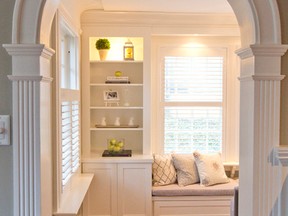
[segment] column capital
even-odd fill
[[[17,76],[42,76],[47,77],[51,76],[51,70],[44,70],[44,68],[49,68],[50,66],[52,57],[55,52],[51,49],[42,44],[4,44],[3,47],[7,50],[8,54],[12,56],[12,75]]]
[[[3,44],[4,49],[5,48],[9,55],[14,56],[40,56],[48,59],[52,59],[51,58],[55,52],[53,49],[46,47],[42,44]]]
[[[34,81],[38,82],[36,81],[52,82],[53,78],[49,77],[39,76],[35,75],[37,76],[18,76],[8,75],[9,80],[13,81],[11,82],[16,81]]]
[[[250,76],[252,75],[248,75],[246,76],[242,76],[237,79],[240,81],[280,81],[284,79],[285,77],[285,75],[254,75]]]
[[[246,48],[242,48],[237,50],[236,53],[241,59],[244,59],[249,58],[254,56],[271,57],[280,57],[284,55],[288,49],[288,45],[284,45],[280,44],[281,45],[273,44],[253,44],[255,45],[250,45],[250,47]]]

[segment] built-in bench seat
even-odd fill
[[[170,215],[177,216],[183,215],[188,216],[230,216],[230,210],[231,200],[234,195],[234,188],[239,185],[237,180],[230,179],[229,183],[215,185],[206,187],[199,184],[195,184],[182,187],[178,186],[178,184],[174,184],[162,186],[152,186],[153,204],[153,215],[156,216]]]
[[[160,186],[153,186],[152,189],[152,195],[155,196],[233,196],[234,194],[234,189],[238,184],[238,180],[236,180],[230,179],[229,183],[222,184],[218,184],[213,186],[207,186],[209,187],[202,186],[199,184],[194,184],[182,187],[178,186],[178,184],[177,183],[168,185]]]

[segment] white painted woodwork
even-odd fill
[[[117,176],[117,164],[105,164],[83,163],[83,173],[93,173],[94,177],[83,206],[84,206],[83,212],[85,216],[108,215],[113,216],[117,216],[117,180],[116,182]]]
[[[273,175],[269,166],[266,166],[267,161],[267,157],[263,156],[259,160],[259,154],[255,154],[259,149],[268,148],[266,138],[264,144],[260,144],[259,140],[253,139],[259,135],[259,125],[255,118],[259,110],[254,110],[254,104],[259,102],[259,86],[257,83],[257,91],[254,91],[254,81],[247,82],[241,81],[241,102],[240,163],[241,169],[245,171],[240,179],[240,185],[243,180],[243,187],[240,193],[240,209],[245,212],[240,213],[241,216],[253,215],[259,215],[259,205],[253,205],[256,200],[263,201],[259,199],[258,189],[270,185],[277,188],[278,185],[266,178],[266,173],[262,182],[255,182],[254,178],[262,175],[255,167],[264,164],[261,170]],[[280,19],[276,0],[228,0],[232,7],[236,15],[240,27],[241,35],[242,47],[246,48],[253,44],[265,45],[266,44],[281,44]],[[14,45],[21,42],[37,46],[40,41],[45,42],[49,47],[49,38],[52,20],[56,9],[60,1],[56,0],[47,1],[43,0],[16,0],[13,16],[13,41]],[[241,76],[254,74],[255,71],[260,68],[263,74],[271,74],[271,69],[277,71],[276,76],[280,74],[280,59],[278,56],[276,62],[269,57],[260,61],[252,57],[247,59],[242,60]],[[49,65],[33,68],[39,61],[34,58],[27,58],[22,60],[13,58],[13,75],[22,75],[30,71],[35,75],[42,74],[43,71],[50,71]],[[269,127],[279,123],[279,114],[270,119],[273,124],[262,126],[262,139],[267,132],[267,136],[271,138],[271,134],[277,130],[270,132]],[[36,100],[41,100],[42,103],[35,104],[35,108],[36,112],[46,106],[48,107],[45,114],[49,113],[49,97],[42,95]],[[13,88],[13,120],[19,117],[16,112],[19,107],[19,98],[17,97],[15,84]],[[40,158],[50,161],[52,157],[49,153],[40,154],[38,151],[35,155],[36,160]],[[18,127],[23,130],[23,127],[18,125],[19,120],[13,121],[13,134],[20,134]],[[19,216],[18,211],[19,209],[18,196],[15,196],[14,207],[15,216]],[[42,129],[46,134],[49,140],[50,124],[42,124]],[[19,179],[18,174],[20,170],[19,164],[15,165],[14,178],[17,183]],[[78,9],[74,19],[79,20],[81,12],[87,7],[82,6]],[[261,111],[261,115],[258,116],[257,120],[265,121],[267,112]],[[39,200],[33,200],[32,206],[39,210],[41,207]],[[270,195],[270,191],[266,190],[261,192],[265,200]],[[121,32],[121,27],[109,26],[110,31],[117,31]],[[279,107],[279,98],[272,100],[267,98],[269,103],[275,102],[277,107]],[[38,175],[33,175],[35,179],[35,184],[39,185],[41,181]],[[17,140],[18,135],[13,142],[13,148],[17,149],[19,144]],[[208,28],[200,33],[209,33],[214,32],[214,28]],[[269,214],[271,211],[271,205],[265,207],[265,214]],[[51,196],[52,190],[48,190],[45,194],[48,200]],[[188,28],[181,28],[179,33],[189,32]],[[261,84],[265,90],[270,89],[264,84],[262,79]],[[266,100],[267,94],[262,94],[262,100]],[[135,29],[136,24],[130,31],[136,32],[140,32]],[[29,184],[35,186],[32,179],[29,179]],[[18,161],[18,155],[15,154],[13,160]],[[229,32],[219,28],[217,32]],[[273,148],[279,146],[278,143],[273,143]],[[25,49],[24,53],[29,55],[30,51]],[[16,195],[19,188],[17,186],[14,191]],[[148,46],[148,54],[145,58],[150,56],[150,51]],[[269,81],[266,85],[273,84],[274,81]],[[33,127],[27,128],[27,130],[34,131]],[[41,168],[44,172],[50,167]],[[33,119],[38,123],[40,117]],[[194,32],[199,33],[196,25]],[[168,30],[170,26],[164,26],[164,29]],[[23,168],[31,170],[32,168],[25,166]],[[67,1],[69,4],[74,5],[72,1]],[[273,214],[281,216],[281,212]],[[36,138],[40,133],[35,133]],[[22,143],[23,137],[19,137]],[[26,205],[21,208],[29,208]],[[44,193],[42,190],[37,193]],[[253,184],[250,189],[251,181]],[[148,17],[144,17],[143,21]],[[24,65],[26,67],[21,70]],[[27,135],[27,131],[23,134]]]
[[[267,216],[277,216],[281,210],[281,206],[275,205],[282,187],[282,174],[281,169],[271,166],[270,160],[270,156],[273,152],[273,148],[279,146],[280,92],[280,81],[285,77],[280,75],[280,67],[279,63],[282,55],[286,52],[288,46],[255,45],[247,49],[241,50],[237,53],[241,58],[240,97],[241,110],[240,117],[240,166],[242,171],[244,166],[245,173],[240,172],[240,197],[239,202],[240,206],[239,210],[240,215]],[[251,201],[247,203],[247,197],[254,197]],[[241,208],[241,206],[246,206],[246,208]]]
[[[52,193],[51,195],[52,186],[51,182],[52,176],[52,166],[51,131],[44,129],[43,125],[47,125],[51,127],[50,111],[51,85],[52,80],[49,75],[49,66],[51,57],[54,53],[51,49],[47,49],[42,45],[4,45],[7,51],[12,57],[14,63],[13,70],[13,74],[9,78],[13,84],[13,141],[14,190],[14,215],[21,216],[52,215]],[[40,68],[47,68],[42,70],[40,75]],[[33,64],[27,63],[33,60]]]
[[[136,12],[127,12],[119,13],[103,11],[92,10],[84,12],[81,18],[82,26],[88,27],[90,25],[106,25],[102,28],[112,33],[118,32],[118,34],[127,35],[127,34],[138,35],[142,32],[134,30],[140,27],[147,27],[147,31],[154,35],[171,35],[171,29],[173,29],[175,35],[187,35],[195,34],[199,35],[228,36],[240,36],[239,27],[233,14],[203,14],[171,13],[171,14],[147,12],[138,13]],[[120,26],[127,27],[127,31],[122,34],[123,30],[115,31],[114,29]],[[96,27],[95,32],[99,31]]]
[[[143,61],[94,61],[90,63],[90,69],[81,76],[89,76],[90,82],[90,91],[84,96],[82,101],[89,101],[90,105],[87,113],[87,107],[83,107],[83,116],[90,117],[89,122],[90,127],[88,131],[84,131],[83,144],[83,152],[93,151],[102,152],[107,148],[107,140],[113,138],[119,139],[123,138],[125,142],[125,148],[130,149],[134,152],[143,152],[143,114],[144,110],[143,105]],[[115,70],[119,70],[123,72],[123,76],[128,76],[132,84],[105,84],[107,76],[114,76]],[[108,90],[118,91],[119,97],[119,106],[105,106],[103,92]],[[95,126],[100,125],[103,117],[106,119],[107,125],[113,125],[116,118],[120,117],[120,125],[128,125],[129,120],[132,116],[134,119],[134,123],[139,126],[135,128],[118,127],[114,128],[101,128]],[[95,52],[95,45],[93,45],[90,52]],[[130,106],[124,106],[127,101]],[[82,86],[87,84],[82,82]],[[85,120],[83,123],[88,124]]]
[[[121,216],[128,215],[133,216],[137,215],[148,216],[152,215],[151,177],[152,175],[151,167],[152,161],[152,156],[143,156],[139,155],[126,158],[117,157],[107,158],[95,157],[95,156],[83,159],[83,173],[94,173],[94,178],[86,199],[85,199],[83,207],[84,207],[83,212],[84,216],[108,215],[113,216]]]
[[[153,216],[176,216],[183,215],[188,216],[186,215],[193,216],[230,216],[230,207],[233,196],[182,196],[166,197],[153,197]]]
[[[151,164],[150,163],[146,164],[118,164],[118,215],[136,216],[148,216],[152,214],[151,209],[151,189],[152,191],[151,184],[151,178],[152,174],[151,169]]]
[[[150,97],[149,78],[150,74],[149,65],[150,60],[149,55],[150,48],[149,43],[149,35],[146,27],[140,27],[135,31],[131,31],[131,26],[123,27],[113,30],[97,23],[89,24],[90,21],[85,18],[86,11],[81,20],[83,33],[82,34],[82,71],[86,71],[82,75],[82,86],[81,90],[82,100],[82,118],[83,122],[82,127],[82,152],[84,156],[89,155],[91,151],[102,152],[107,148],[107,139],[115,138],[125,138],[125,148],[130,149],[134,152],[145,154],[149,154],[151,146],[150,141],[150,110],[148,109],[150,102]],[[135,61],[122,61],[117,58],[106,61],[98,61],[94,54],[97,50],[95,48],[94,41],[96,37],[127,38],[134,39],[135,57]],[[105,107],[103,99],[103,91],[108,89],[117,90],[120,95],[120,102],[119,107],[109,108],[111,107]],[[113,124],[117,116],[120,117],[120,121],[123,125],[128,124],[130,117],[134,117],[134,121],[138,128],[96,128],[95,125],[100,124],[102,117],[106,117],[107,124]],[[104,84],[107,76],[113,76],[116,70],[122,71],[124,76],[129,76],[132,85],[117,85]],[[125,95],[128,99],[129,107],[124,106],[125,100]],[[129,92],[126,95],[125,91]]]
[[[155,128],[153,122],[152,110],[156,108],[152,104],[156,93],[152,87],[152,82],[154,81],[153,72],[151,69],[151,37],[155,35],[192,35],[194,34],[216,36],[239,36],[239,30],[234,15],[220,14],[216,16],[205,14],[169,14],[145,13],[141,14],[135,13],[124,13],[102,12],[94,10],[84,12],[81,18],[82,34],[82,71],[86,71],[82,75],[82,87],[81,91],[82,97],[82,118],[83,122],[82,127],[82,143],[84,143],[82,150],[83,154],[88,155],[92,150],[100,151],[103,146],[97,149],[91,147],[93,142],[94,147],[96,142],[104,144],[104,139],[99,136],[99,131],[106,130],[108,135],[108,129],[93,128],[96,123],[90,121],[96,116],[108,110],[99,112],[99,104],[93,104],[96,100],[101,101],[102,95],[94,89],[105,87],[94,78],[89,75],[94,69],[102,64],[111,64],[114,62],[97,62],[94,57],[89,63],[89,61],[96,51],[93,47],[88,45],[91,37],[142,37],[144,41],[143,52],[143,80],[140,82],[136,82],[136,86],[130,86],[129,91],[133,92],[137,95],[143,94],[143,105],[139,105],[137,101],[138,97],[134,96],[136,107],[143,107],[143,127],[128,130],[138,131],[143,128],[143,141],[142,148],[136,148],[135,150],[144,154],[150,154],[152,151],[152,146],[160,145],[159,142],[155,142],[155,137],[160,135]],[[237,138],[239,134],[227,135],[229,142]],[[238,155],[234,154],[226,160],[237,160]],[[238,149],[233,146],[226,151],[237,152]],[[232,115],[230,119],[237,122],[237,115]],[[137,85],[143,83],[143,88]],[[95,140],[96,135],[101,139]],[[114,85],[110,87],[117,88],[118,86]],[[143,92],[138,92],[139,89],[143,89]],[[115,110],[112,111],[115,117]],[[235,105],[239,104],[236,100]],[[98,109],[96,112],[92,110]],[[126,64],[131,64],[127,61]],[[235,59],[231,60],[236,62]],[[232,72],[237,73],[237,71]]]
[[[56,216],[74,216],[78,215],[78,214],[81,209],[82,204],[87,192],[88,191],[94,175],[92,174],[75,174],[72,178],[69,186],[65,188],[65,197],[62,197],[59,209],[52,215]]]

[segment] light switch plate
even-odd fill
[[[0,115],[0,145],[10,145],[10,116],[8,115]]]

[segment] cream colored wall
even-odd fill
[[[2,44],[7,43],[11,43],[12,25],[12,19],[13,9],[15,1],[13,0],[1,0],[0,3],[0,67],[0,115],[12,115],[12,83],[8,80],[7,75],[11,74],[12,68],[11,55],[10,57],[2,46]],[[7,216],[12,216],[13,212],[13,155],[12,151],[13,145],[8,146],[0,146],[0,215]]]
[[[288,53],[286,53],[282,58],[281,73],[287,77],[282,81],[281,88],[281,116],[280,121],[281,125],[280,130],[280,144],[283,145],[288,145]],[[288,13],[287,15],[288,1],[286,0],[277,0],[278,2],[280,13],[281,20],[282,36],[282,42],[286,44],[288,44]]]

